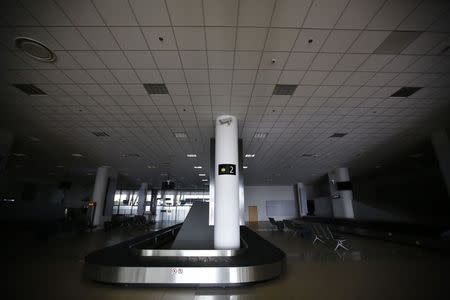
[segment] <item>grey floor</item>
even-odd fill
[[[37,240],[33,234],[22,231],[17,233],[9,231],[3,234],[2,248],[2,257],[5,261],[7,280],[3,280],[2,299],[148,299],[316,299],[450,299],[450,255],[422,249],[418,247],[403,246],[392,243],[348,236],[351,251],[337,255],[333,251],[322,245],[312,245],[312,241],[293,236],[288,232],[271,231],[270,224],[262,223],[249,225],[261,235],[285,251],[287,255],[287,264],[286,271],[278,280],[257,284],[249,287],[232,289],[121,287],[96,283],[84,280],[81,276],[84,256],[92,250],[116,243],[155,229],[116,229],[107,233],[101,231],[80,235],[74,234],[53,236],[48,241]]]

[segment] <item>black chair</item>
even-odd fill
[[[344,238],[336,235],[332,232],[328,225],[324,224],[316,223],[311,223],[312,233],[313,231],[314,237],[313,244],[314,244],[318,241],[326,245],[326,244],[331,242],[335,245],[333,250],[336,251],[340,248],[342,248],[345,250],[350,250],[343,243],[347,241]]]
[[[274,226],[276,226],[278,231],[283,231],[284,229],[284,223],[281,221],[275,221],[275,219],[271,217],[269,217],[269,219],[270,223]]]

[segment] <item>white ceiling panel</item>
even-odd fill
[[[239,0],[238,25],[241,26],[269,27],[273,11],[275,0]]]
[[[317,0],[313,2],[311,7],[304,23],[302,27],[311,28],[333,28],[340,16],[342,12],[345,8],[349,0],[339,0],[333,1],[321,0]]]
[[[364,29],[368,23],[376,13],[381,7],[386,0],[351,0],[348,4],[336,25],[335,28],[342,29]]]
[[[174,30],[178,48],[181,50],[206,50],[205,36],[204,29],[196,27],[175,27]]]
[[[119,46],[115,40],[109,29],[106,27],[79,27],[78,29],[89,44],[94,50],[118,50]]]
[[[55,2],[62,8],[64,12],[70,19],[74,25],[79,26],[103,26],[105,25],[100,16],[97,12],[90,0],[79,0],[75,1],[69,0],[56,0]]]
[[[347,50],[353,43],[358,36],[361,31],[351,30],[333,30],[328,36],[328,37],[320,50],[322,52],[328,52],[345,53]]]
[[[166,0],[167,5],[173,26],[204,26],[203,19],[202,0],[192,0],[188,1],[182,0]]]
[[[124,53],[128,61],[134,69],[152,69],[156,68],[152,53],[149,51],[125,51]]]
[[[209,51],[207,52],[208,60],[208,64],[209,68],[214,69],[233,69],[234,57],[234,52],[230,51]]]
[[[164,0],[130,0],[129,2],[139,25],[144,26],[168,26],[171,24]]]
[[[130,69],[131,67],[130,63],[122,51],[98,51],[97,54],[102,61],[108,68],[113,69]]]
[[[238,0],[231,0],[227,1],[217,0],[205,0],[203,3],[204,13],[206,26],[235,26],[237,21],[238,5]]]
[[[390,33],[389,31],[364,31],[358,38],[349,50],[349,52],[356,53],[373,53],[378,47],[386,38]]]
[[[115,38],[119,45],[122,50],[147,50],[148,48],[145,40],[143,36],[139,27],[113,27],[111,30]]]
[[[378,12],[375,16],[371,21],[367,27],[368,29],[381,30],[394,30],[402,21],[406,17],[415,9],[420,2],[420,0],[388,0]]]
[[[234,50],[235,46],[235,29],[231,27],[208,27],[205,29],[206,35],[206,45],[208,50]]]
[[[23,0],[21,2],[26,9],[38,20],[41,25],[46,26],[70,26],[71,24],[70,20],[69,20],[64,13],[53,1],[49,0],[36,1],[30,0]]]
[[[138,25],[135,18],[132,10],[127,0],[92,0],[93,3],[105,22],[109,26],[134,26]]]
[[[290,51],[293,46],[299,31],[295,29],[280,29],[270,29],[268,35],[267,40],[265,46],[265,51]]]
[[[262,50],[264,46],[266,38],[267,33],[267,29],[263,28],[238,28],[237,33],[236,50]]]

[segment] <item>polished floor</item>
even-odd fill
[[[134,300],[145,299],[187,299],[209,299],[352,299],[450,299],[450,254],[440,253],[419,248],[352,236],[347,236],[351,250],[338,255],[323,245],[312,245],[312,241],[294,236],[289,232],[272,231],[270,225],[265,222],[249,226],[287,253],[287,264],[286,271],[280,279],[243,288],[222,289],[218,288],[174,288],[122,287],[95,283],[85,280],[81,276],[84,256],[91,251],[138,235],[156,228],[138,229],[116,229],[106,233],[101,231],[83,234],[68,234],[53,236],[46,240],[39,240],[31,233],[8,231],[3,233],[2,255],[6,268],[2,291],[2,299],[130,299]]]

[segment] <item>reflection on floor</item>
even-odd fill
[[[154,228],[138,229],[115,229],[107,233],[100,231],[78,235],[62,235],[51,237],[48,241],[36,240],[35,235],[9,231],[3,233],[2,255],[7,267],[7,280],[2,292],[2,299],[130,299],[134,300],[143,299],[212,299],[370,299],[450,299],[450,255],[408,246],[348,236],[350,251],[336,255],[332,250],[320,244],[312,245],[312,241],[294,236],[289,232],[272,231],[269,223],[262,222],[248,225],[261,235],[285,251],[287,255],[287,266],[285,274],[279,279],[243,288],[228,289],[123,287],[100,284],[84,280],[81,276],[84,256],[92,250],[116,243],[158,228],[167,226],[172,224],[157,224]]]

